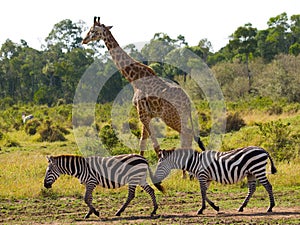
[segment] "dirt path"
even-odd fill
[[[272,213],[266,213],[264,208],[248,208],[245,212],[239,213],[233,210],[229,210],[222,212],[216,214],[213,210],[206,210],[204,215],[197,215],[193,212],[189,213],[166,214],[158,215],[154,217],[146,216],[125,216],[117,217],[113,216],[96,218],[95,216],[88,220],[80,219],[66,219],[72,215],[68,214],[61,215],[57,220],[50,222],[42,222],[42,218],[34,218],[41,222],[29,221],[31,218],[23,218],[23,221],[11,221],[7,220],[2,222],[5,224],[69,224],[87,225],[92,224],[99,224],[103,225],[112,224],[184,224],[295,224],[300,225],[300,207],[276,207]],[[40,215],[44,217],[46,215]]]

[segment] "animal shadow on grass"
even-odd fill
[[[300,216],[300,212],[278,211],[280,212],[273,212],[269,213],[265,212],[254,212],[244,213],[246,212],[240,213],[230,213],[222,212],[209,214],[197,215],[196,213],[186,214],[167,214],[150,216],[130,216],[110,217],[96,218],[85,220],[87,219],[76,219],[76,221],[97,222],[114,222],[127,220],[128,221],[147,220],[160,219],[158,218],[165,219],[180,218],[185,219],[199,217],[207,218],[210,217],[222,217],[226,218],[235,217],[265,217],[272,216],[276,217],[276,216],[280,217],[291,216]]]
[[[129,216],[111,217],[105,217],[101,218],[101,215],[99,219],[96,218],[91,220],[92,219],[85,220],[87,219],[76,219],[76,221],[87,221],[91,222],[92,221],[97,222],[101,221],[102,222],[111,222],[122,221],[126,220],[126,221],[145,220],[150,220],[162,218],[162,219],[179,218],[190,218],[199,217],[199,215],[177,214],[173,214],[169,215],[163,215],[145,216]]]
[[[276,212],[276,211],[274,212],[252,212],[244,213],[246,212],[233,213],[229,213],[221,212],[217,214],[218,216],[223,217],[257,217],[272,216],[276,217],[277,216],[281,217],[288,216],[300,216],[300,212],[290,211],[280,211]]]

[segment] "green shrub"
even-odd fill
[[[1,141],[4,137],[4,134],[0,131],[0,139]]]
[[[141,131],[139,127],[139,120],[135,118],[130,118],[132,119],[129,119],[128,123],[131,133],[137,137],[138,138],[142,137],[141,136]],[[127,124],[127,122],[123,124],[123,126],[124,128]]]
[[[103,145],[111,152],[113,148],[117,146],[119,142],[117,135],[111,125],[105,125],[100,131],[100,132],[99,136]]]
[[[269,114],[270,115],[279,115],[283,113],[283,108],[280,106],[276,104],[275,104],[271,106],[270,107],[267,111]]]
[[[280,120],[276,121],[272,121],[267,123],[260,124],[262,123],[256,124],[259,128],[260,132],[263,136],[265,141],[264,141],[263,145],[268,149],[272,156],[278,160],[278,161],[289,160],[293,158],[293,157],[297,157],[295,149],[296,145],[296,140],[297,136],[291,135],[291,132],[290,123],[284,123]]]
[[[61,131],[66,131],[65,129],[57,125],[52,125],[52,121],[48,120],[47,120],[39,127],[38,132],[40,136],[40,141],[46,141],[51,142],[60,141],[64,141],[67,139],[64,137],[64,133]]]
[[[234,112],[236,113],[231,113],[227,115],[226,124],[226,132],[237,131],[239,130],[247,124],[245,122],[238,112]]]
[[[6,147],[20,147],[21,146],[19,142],[15,140],[13,140],[9,138],[7,140],[6,138],[6,143],[3,145]]]
[[[26,134],[31,135],[35,135],[37,131],[37,129],[41,124],[41,122],[37,119],[33,119],[31,120],[30,120],[26,123],[25,128],[25,130]]]

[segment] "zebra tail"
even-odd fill
[[[270,155],[267,156],[269,157],[271,164],[271,174],[275,174],[277,171],[277,170],[272,159]]]
[[[148,168],[151,180],[154,185],[157,189],[163,193],[165,193],[165,189],[161,184],[161,180],[159,183],[157,180],[154,176],[152,171],[149,166],[148,164]]]

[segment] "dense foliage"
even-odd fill
[[[181,34],[175,40],[164,33],[156,33],[152,39],[139,51],[132,43],[124,48],[135,58],[150,65],[159,75],[173,80],[181,76],[186,80],[193,64],[193,60],[182,61],[179,69],[167,63],[176,60],[180,55],[181,60],[186,58],[187,50],[202,58],[210,67],[220,84],[226,98],[232,100],[252,94],[258,96],[268,96],[274,98],[284,98],[291,102],[300,102],[299,86],[300,82],[299,74],[300,62],[299,58],[300,48],[300,15],[294,15],[289,18],[285,12],[269,19],[267,30],[258,30],[249,23],[237,28],[230,37],[229,43],[217,52],[213,53],[211,44],[207,39],[200,40],[198,46],[189,46]],[[80,79],[87,69],[97,58],[99,68],[96,76],[102,76],[112,73],[98,97],[98,102],[103,103],[112,101],[127,83],[117,71],[108,54],[104,52],[100,42],[90,44],[87,48],[83,48],[81,44],[82,36],[87,27],[82,21],[75,23],[68,19],[56,24],[45,39],[46,44],[42,46],[42,50],[36,50],[27,45],[25,40],[15,43],[8,39],[1,47],[0,52],[0,107],[10,106],[17,102],[53,105],[60,103],[72,103],[77,86]]]

